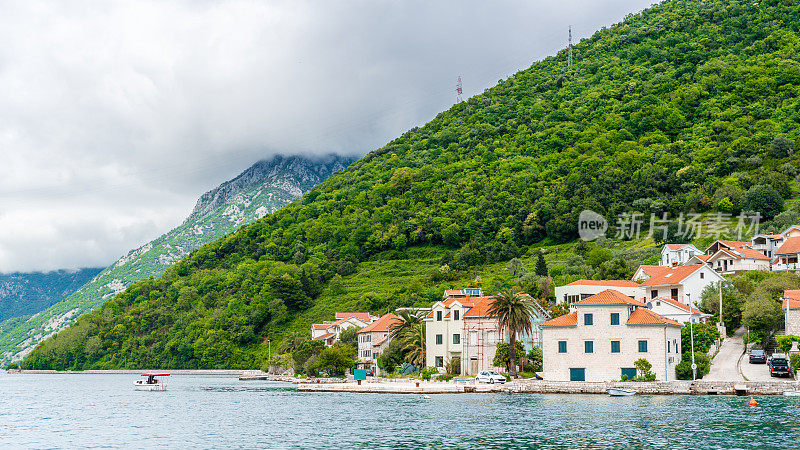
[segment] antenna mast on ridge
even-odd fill
[[[457,96],[457,103],[459,103],[463,101],[462,96],[462,80],[460,76],[458,76],[456,88]]]
[[[568,67],[571,68],[572,66],[573,59],[572,50],[572,39],[571,24],[569,27],[568,53]]]

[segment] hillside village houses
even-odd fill
[[[661,266],[671,266],[676,264],[681,265],[686,264],[688,260],[697,254],[700,254],[704,253],[691,244],[667,244],[662,248],[661,257]]]
[[[446,291],[443,299],[433,305],[424,320],[425,330],[426,366],[435,367],[444,372],[446,364],[456,358],[460,359],[460,374],[472,377],[482,370],[506,371],[505,368],[496,367],[492,364],[496,351],[497,343],[507,342],[506,336],[501,332],[496,318],[487,315],[494,297],[464,295],[466,291]],[[517,337],[527,351],[535,346],[542,347],[542,341],[540,324],[549,318],[548,313],[535,302],[532,302],[536,309],[533,321],[533,331],[530,335]],[[468,294],[481,293],[477,290],[473,290]]]
[[[377,363],[377,358],[385,349],[390,341],[390,335],[392,326],[400,321],[399,317],[392,313],[387,313],[363,328],[357,332],[358,340],[358,355],[359,365],[365,368],[373,370],[374,374],[379,375],[379,370]]]
[[[557,381],[607,381],[633,377],[638,374],[633,363],[642,357],[652,364],[652,370],[657,380],[666,381],[675,380],[675,367],[681,360],[681,324],[649,310],[645,304],[614,290],[606,290],[570,305],[571,312],[541,324],[543,339],[543,379]]]
[[[332,346],[334,342],[338,341],[341,332],[349,328],[362,328],[379,319],[366,312],[336,312],[334,321],[326,321],[320,324],[312,324],[311,329],[311,338],[315,340],[320,340],[324,342],[327,347]]]
[[[639,281],[646,299],[654,299],[658,297],[663,297],[678,301],[686,305],[691,305],[699,303],[703,289],[710,284],[721,282],[724,278],[705,264],[688,265],[671,267],[642,265],[634,272],[633,279]]]

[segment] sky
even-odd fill
[[[454,104],[456,78],[462,76],[465,99],[566,46],[569,24],[576,41],[649,6],[654,0],[404,1],[150,1],[0,1],[0,183],[0,273],[108,266],[122,255],[173,228],[187,216],[200,195],[236,175],[260,159],[277,154],[366,154],[412,127],[422,125]]]

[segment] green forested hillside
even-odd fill
[[[786,1],[666,1],[580,42],[574,49],[575,65],[568,69],[564,52],[546,59],[441,114],[422,127],[413,129],[368,155],[280,211],[201,248],[156,279],[143,280],[43,344],[24,361],[25,368],[198,367],[259,367],[266,351],[265,338],[277,339],[288,329],[299,329],[340,305],[334,290],[359,290],[355,280],[374,284],[378,278],[363,275],[404,260],[403,273],[381,275],[387,283],[403,280],[395,289],[382,289],[348,303],[379,312],[390,306],[428,301],[414,285],[437,286],[452,280],[467,280],[536,246],[564,243],[576,238],[577,215],[588,208],[610,217],[632,209],[663,213],[757,210],[780,223],[797,219],[796,210],[780,213],[796,193],[798,161],[793,156],[800,118],[800,5]]]

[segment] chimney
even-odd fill
[[[678,266],[678,262],[677,261],[673,261],[672,264],[672,266],[673,268]]]

